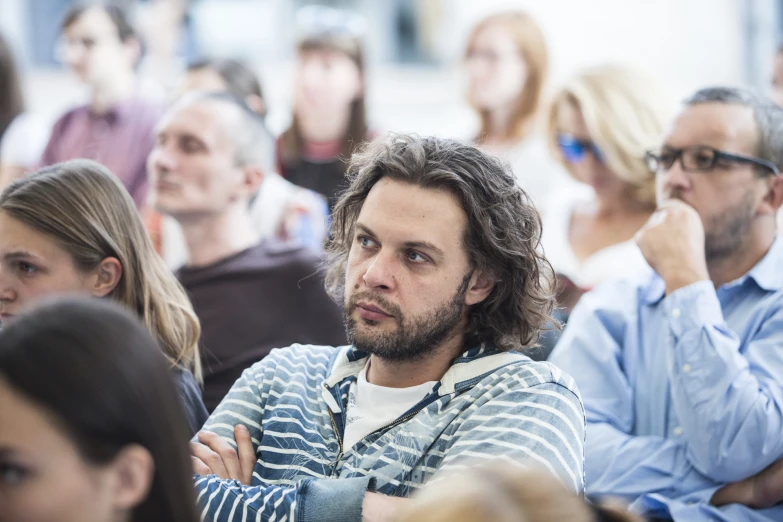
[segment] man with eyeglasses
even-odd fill
[[[41,162],[46,165],[80,157],[92,159],[103,164],[119,177],[140,208],[144,206],[147,190],[146,159],[154,143],[154,127],[162,113],[163,105],[139,95],[139,84],[135,69],[141,53],[140,43],[126,13],[116,5],[79,4],[67,13],[62,24],[62,35],[57,51],[60,58],[91,90],[89,104],[69,110],[55,124]]]
[[[689,99],[664,138],[662,147],[646,155],[647,164],[657,175],[658,210],[635,238],[652,270],[633,280],[619,280],[603,285],[582,298],[550,360],[574,376],[583,395],[588,423],[586,442],[586,488],[589,495],[622,497],[646,515],[666,520],[700,521],[783,520],[783,401],[783,240],[776,239],[775,213],[783,202],[783,110],[767,100],[740,89],[712,88],[700,90]]]

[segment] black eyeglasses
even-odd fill
[[[758,158],[724,152],[710,147],[698,146],[681,149],[665,147],[657,151],[648,151],[644,157],[647,168],[653,173],[669,170],[678,159],[684,171],[708,171],[713,169],[719,161],[726,162],[757,165],[769,170],[775,175],[779,175],[779,170],[776,165],[769,161]]]

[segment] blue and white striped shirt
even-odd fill
[[[296,345],[274,352],[244,372],[203,428],[219,434],[233,445],[233,427],[240,422],[249,428],[258,457],[250,487],[213,476],[195,478],[198,497],[205,521],[286,520],[360,520],[362,498],[367,489],[403,498],[439,474],[467,466],[470,462],[496,458],[537,465],[560,477],[575,493],[583,490],[584,409],[572,379],[549,363],[537,363],[517,352],[503,353],[484,345],[467,351],[458,358],[428,396],[392,424],[363,438],[352,448],[342,448],[348,390],[366,363],[366,354],[349,347],[338,348]]]

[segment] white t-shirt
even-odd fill
[[[437,381],[432,381],[408,388],[392,388],[379,386],[369,383],[366,378],[367,365],[360,373],[356,381],[351,384],[349,391],[348,404],[346,412],[346,425],[343,440],[343,448],[345,452],[366,436],[379,429],[390,424],[409,410],[431,392]]]

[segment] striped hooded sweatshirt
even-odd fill
[[[583,491],[584,410],[574,381],[551,363],[534,362],[519,352],[500,352],[487,343],[462,353],[428,395],[392,423],[364,437],[350,449],[342,446],[349,389],[367,362],[368,355],[351,347],[294,346],[273,351],[265,358],[246,370],[202,429],[217,433],[235,447],[232,428],[240,422],[249,428],[257,458],[250,487],[212,475],[194,478],[203,519],[208,522],[269,521],[361,521],[361,504],[366,491],[405,498],[433,478],[473,463],[495,458],[542,467],[557,475],[574,493]]]

